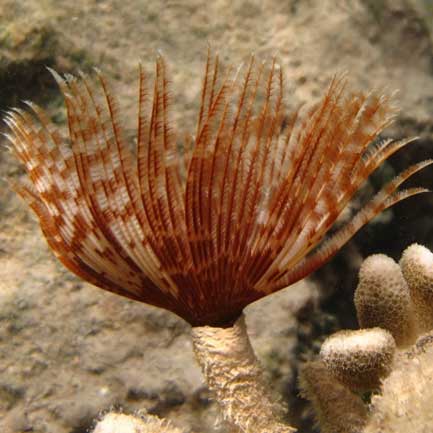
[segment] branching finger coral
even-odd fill
[[[37,215],[43,232],[54,253],[67,268],[85,280],[106,290],[171,311],[196,327],[231,328],[247,305],[305,277],[331,258],[361,227],[386,208],[408,197],[426,191],[423,187],[398,191],[400,184],[433,161],[424,161],[409,167],[390,182],[342,228],[326,241],[326,234],[371,173],[391,155],[411,141],[379,141],[370,145],[392,121],[395,111],[388,97],[374,93],[350,92],[345,78],[334,77],[323,96],[315,105],[289,113],[285,106],[283,72],[274,59],[268,68],[251,58],[244,70],[223,72],[218,57],[209,54],[205,70],[195,133],[182,140],[171,119],[172,102],[167,65],[160,55],[156,61],[156,76],[152,86],[145,71],[141,67],[139,75],[136,148],[132,151],[126,140],[117,102],[104,76],[98,72],[96,86],[83,73],[79,79],[69,76],[63,78],[53,72],[65,99],[69,132],[66,140],[42,109],[29,101],[33,114],[17,109],[10,111],[5,120],[11,131],[7,134],[17,157],[26,167],[27,177],[14,186]],[[207,334],[197,331],[194,340],[198,359],[208,374],[200,349],[209,347],[198,340]],[[242,424],[245,418],[226,415],[243,431],[254,432],[254,426]]]
[[[365,403],[358,395],[352,393],[349,388],[339,381],[335,377],[322,361],[307,362],[301,369],[301,375],[300,384],[303,396],[311,401],[322,433],[399,433],[403,432],[420,433],[430,432],[433,419],[432,405],[433,391],[433,335],[430,333],[420,338],[415,345],[410,348],[398,352],[391,372],[388,377],[384,378],[381,384],[380,392],[373,394],[370,404]]]
[[[399,265],[390,258],[381,254],[372,255],[363,262],[359,275],[360,281],[355,293],[355,301],[360,325],[368,328],[355,331],[340,331],[327,338],[323,344],[320,353],[322,360],[307,363],[302,367],[300,383],[302,395],[310,400],[314,407],[316,416],[324,433],[330,432],[379,433],[383,432],[396,433],[407,431],[414,433],[430,432],[432,423],[433,347],[433,308],[431,295],[433,254],[424,246],[413,244],[404,251]],[[375,391],[369,405],[364,404],[352,391]],[[389,330],[378,328],[370,328],[374,325],[380,325]],[[390,331],[397,339],[397,349],[392,337]],[[411,341],[413,346],[407,348]]]

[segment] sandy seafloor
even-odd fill
[[[140,61],[150,72],[157,52],[162,52],[169,64],[173,88],[175,121],[185,129],[193,125],[208,44],[218,51],[224,64],[240,64],[254,51],[257,58],[269,61],[275,54],[284,71],[288,107],[317,100],[334,73],[345,71],[353,89],[399,89],[398,100],[401,112],[386,136],[420,135],[421,139],[387,165],[390,173],[433,154],[433,16],[427,1],[313,0],[214,1],[100,0],[0,0],[0,107],[4,109],[29,97],[41,103],[60,124],[66,120],[60,97],[45,65],[69,72],[98,67],[108,76],[115,90],[127,125],[133,125],[137,96],[137,68]],[[57,263],[43,239],[36,220],[8,186],[7,179],[17,179],[24,173],[8,152],[1,137],[0,166],[0,433],[85,433],[100,413],[116,407],[131,412],[140,409],[168,418],[188,432],[212,433],[228,431],[205,385],[192,353],[189,326],[172,314],[104,292],[78,280]],[[421,196],[399,205],[382,219],[363,229],[338,256],[311,280],[301,282],[246,309],[253,345],[269,376],[272,386],[289,406],[289,417],[306,432],[314,430],[307,406],[297,395],[296,379],[298,363],[317,352],[321,338],[342,326],[356,326],[351,298],[361,257],[373,252],[384,252],[396,258],[407,244],[414,241],[433,247],[432,197]],[[416,184],[433,187],[431,170],[416,177]],[[371,189],[386,175],[375,176]]]

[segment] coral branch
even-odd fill
[[[411,244],[403,253],[400,264],[403,274],[409,286],[410,294],[414,304],[418,323],[420,328],[419,332],[426,332],[433,329],[433,254],[430,250],[423,246],[418,244]]]
[[[301,395],[311,401],[314,407],[317,420],[321,427],[321,433],[360,433],[367,420],[367,416],[368,412],[361,398],[357,395],[353,393],[330,373],[323,362],[319,361],[315,361],[303,364],[300,374],[300,381]]]
[[[364,260],[359,273],[359,283],[355,292],[354,298],[359,324],[361,328],[379,327],[388,330],[393,336],[398,346],[403,347],[414,343],[417,335],[413,304],[409,291],[408,285],[399,266],[393,259],[382,254],[375,254]]]
[[[395,341],[392,336],[388,331],[378,328],[370,328],[372,329],[348,330],[339,331],[327,338],[323,344],[320,353],[322,359],[330,372],[353,391],[360,392],[373,390],[379,388],[381,380],[390,373],[396,347]]]

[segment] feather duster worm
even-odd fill
[[[156,59],[156,76],[152,89],[146,74],[140,67],[138,99],[137,142],[135,152],[128,147],[115,99],[103,75],[97,72],[98,86],[94,86],[86,76],[62,78],[53,72],[65,98],[70,139],[66,141],[41,108],[29,102],[33,114],[17,109],[10,111],[5,119],[11,131],[7,135],[17,156],[25,165],[28,177],[15,186],[37,215],[50,247],[65,266],[83,279],[106,290],[172,311],[193,325],[230,326],[240,315],[245,306],[306,276],[328,260],[366,223],[384,209],[426,189],[416,188],[396,192],[400,184],[432,161],[425,161],[408,168],[387,185],[345,226],[323,243],[325,235],[365,180],[385,159],[410,141],[384,141],[368,146],[391,121],[395,113],[387,96],[349,92],[344,78],[334,78],[320,101],[312,107],[288,112],[284,104],[283,72],[274,61],[268,68],[251,58],[243,73],[222,72],[217,56],[208,55],[205,71],[196,131],[181,142],[171,119],[172,106],[165,61],[161,56]]]

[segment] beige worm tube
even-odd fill
[[[281,406],[274,402],[267,387],[262,369],[254,353],[247,333],[243,314],[231,328],[218,328],[206,326],[193,328],[192,332],[194,351],[210,388],[214,392],[219,403],[222,408],[225,419],[245,433],[286,433],[295,432],[293,428],[282,423],[279,418],[282,411]]]

